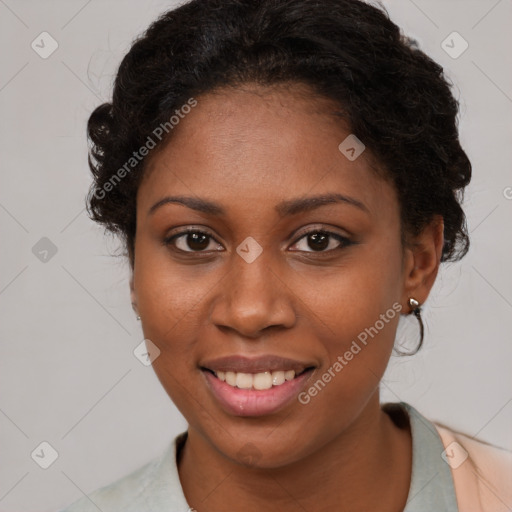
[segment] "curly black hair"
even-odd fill
[[[86,200],[90,217],[122,237],[128,257],[133,266],[136,223],[136,193],[148,159],[140,156],[138,150],[152,143],[161,146],[173,136],[169,120],[202,94],[227,86],[237,87],[252,81],[265,86],[290,83],[305,84],[317,95],[334,101],[351,130],[365,145],[385,175],[396,187],[400,204],[402,236],[417,235],[437,214],[443,217],[445,238],[441,261],[457,261],[467,253],[469,244],[465,215],[461,207],[464,188],[471,180],[471,164],[459,141],[457,124],[458,104],[441,67],[420,50],[390,19],[383,6],[373,6],[358,0],[193,0],[161,15],[133,44],[119,66],[114,85],[112,101],[101,105],[90,115],[87,128],[90,144],[89,165],[95,178]]]

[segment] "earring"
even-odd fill
[[[142,319],[140,318],[142,317],[138,316],[137,315],[136,320],[140,321]]]
[[[414,314],[418,320],[420,327],[420,340],[419,344],[414,353],[417,353],[421,347],[423,343],[424,337],[424,326],[421,315],[421,305],[415,298],[411,297],[408,300],[408,304],[411,309],[410,313]]]
[[[419,302],[415,299],[411,297],[408,299],[408,303],[412,310],[413,310],[419,307],[420,306]]]

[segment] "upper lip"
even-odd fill
[[[208,369],[215,372],[222,371],[227,372],[227,371],[247,373],[257,373],[269,371],[275,371],[284,370],[282,371],[294,370],[297,375],[306,369],[314,366],[313,364],[285,358],[275,355],[265,355],[251,358],[246,356],[236,355],[229,356],[208,360],[200,364],[200,368]]]

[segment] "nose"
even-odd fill
[[[236,253],[233,254],[233,259],[229,273],[223,280],[221,290],[214,301],[211,312],[211,322],[219,328],[235,331],[241,336],[253,339],[261,337],[264,331],[268,332],[271,328],[283,329],[292,327],[296,321],[296,315],[293,305],[293,293],[289,287],[273,268],[264,251],[255,261],[248,263]]]

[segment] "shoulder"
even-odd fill
[[[444,425],[434,422],[436,428],[444,445],[443,459],[449,464],[452,474],[460,512],[501,512],[510,511],[512,507],[512,452],[487,443],[451,429]]]
[[[187,510],[187,504],[182,492],[176,462],[176,451],[183,443],[186,437],[186,432],[178,435],[168,446],[162,454],[132,472],[108,485],[102,487],[89,494],[85,495],[61,512],[109,512],[150,512],[182,510]]]
[[[147,480],[154,469],[156,462],[156,458],[154,460],[110,484],[102,487],[76,501],[62,512],[97,512],[99,509],[105,512],[116,511],[132,511],[144,488],[144,484]]]

